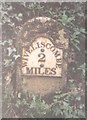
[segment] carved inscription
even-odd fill
[[[23,48],[22,53],[22,73],[23,75],[36,76],[47,76],[62,77],[62,72],[63,56],[63,50],[54,46],[54,45],[51,41],[51,40],[45,37],[39,37],[35,39],[33,43],[32,41],[32,44],[28,46]]]

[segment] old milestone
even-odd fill
[[[59,90],[63,87],[67,80],[67,64],[68,50],[69,36],[67,31],[65,27],[59,23],[54,20],[50,18],[44,17],[38,17],[30,20],[24,24],[18,34],[17,40],[18,39],[16,46],[17,45],[18,50],[21,55],[21,61],[19,61],[17,68],[17,74],[18,82],[20,83],[24,90],[25,90],[32,94],[38,94],[42,96],[52,93]]]

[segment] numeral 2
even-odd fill
[[[39,59],[38,62],[45,62],[45,54],[43,53],[39,53],[41,54],[38,54]]]

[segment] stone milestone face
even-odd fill
[[[19,33],[18,32],[17,45],[18,51],[20,52],[21,56],[21,62],[18,66],[17,78],[21,78],[20,81],[21,83],[23,88],[30,92],[30,93],[35,94],[45,95],[56,91],[63,87],[66,82],[67,78],[67,63],[68,47],[69,39],[68,34],[65,28],[59,23],[52,19],[45,17],[36,17],[38,18],[34,18],[25,23]]]

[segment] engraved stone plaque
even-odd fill
[[[45,37],[40,37],[36,38],[34,42],[33,41],[31,45],[24,48],[23,47],[22,56],[22,74],[26,76],[26,75],[31,76],[47,76],[62,77],[62,66],[63,52],[62,48],[58,48],[54,46],[50,39],[49,39]]]
[[[67,31],[65,27],[59,23],[54,20],[50,18],[44,17],[38,17],[30,20],[24,24],[18,34],[17,41],[17,48],[19,52],[21,55],[21,61],[18,62],[17,69],[17,78],[24,90],[28,91],[29,93],[42,95],[42,96],[59,90],[63,87],[67,80],[67,62],[68,52],[69,36]]]

